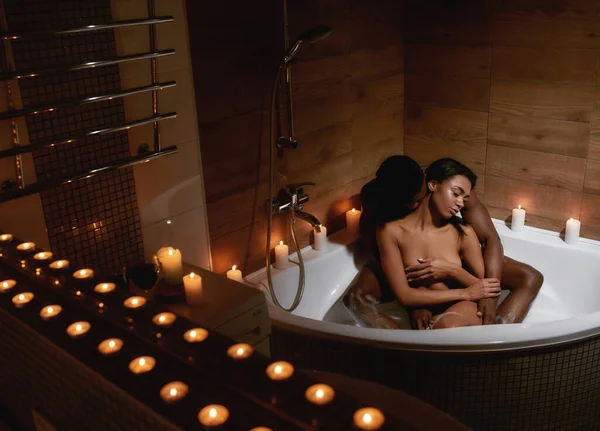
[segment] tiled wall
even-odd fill
[[[506,220],[512,208],[521,203],[527,210],[527,224],[561,232],[568,217],[581,218],[583,236],[600,239],[600,154],[597,150],[600,119],[598,72],[600,45],[600,2],[589,0],[558,0],[554,1],[512,0],[500,3],[475,1],[453,2],[440,0],[426,3],[412,0],[406,4],[406,93],[405,152],[424,164],[443,156],[452,156],[466,163],[480,176],[479,191],[492,215]]]

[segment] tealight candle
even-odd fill
[[[565,238],[565,242],[568,244],[575,244],[578,242],[580,233],[581,223],[580,221],[572,218],[566,221]]]
[[[209,335],[208,331],[202,328],[195,328],[189,330],[184,333],[183,337],[186,342],[191,343],[195,343],[204,341],[208,336]]]
[[[249,431],[273,431],[272,429],[267,427],[260,426],[258,427],[253,428]]]
[[[162,387],[160,391],[160,395],[163,400],[167,403],[172,403],[176,402],[180,400],[186,396],[189,390],[188,386],[184,383],[179,381],[175,381],[167,384]]]
[[[94,272],[93,270],[88,268],[84,268],[76,271],[73,273],[73,277],[81,280],[90,279],[94,277]]]
[[[12,289],[16,284],[16,280],[11,279],[7,279],[0,282],[0,293],[6,293]]]
[[[294,367],[290,363],[283,361],[278,361],[272,363],[267,367],[266,372],[269,377],[273,380],[277,380],[277,381],[289,379],[293,375],[294,371]]]
[[[160,264],[166,282],[172,285],[181,284],[183,275],[182,260],[180,251],[171,247],[164,248],[161,248],[157,253],[157,258]]]
[[[32,301],[34,297],[34,294],[30,292],[25,292],[14,296],[12,299],[13,304],[18,308],[22,308],[24,307]]]
[[[144,306],[146,303],[146,299],[140,296],[134,296],[126,299],[123,303],[123,304],[126,308],[133,309],[137,309]]]
[[[324,384],[316,384],[311,386],[306,390],[305,395],[306,399],[310,402],[317,405],[323,405],[328,403],[332,401],[335,396],[335,391],[331,386]]]
[[[109,293],[114,291],[116,287],[116,283],[108,283],[104,282],[106,283],[101,283],[97,284],[94,288],[94,291],[98,293],[103,294]]]
[[[377,430],[384,424],[385,418],[382,412],[374,408],[368,407],[366,408],[362,408],[356,411],[354,415],[354,423],[356,427],[362,430],[370,431]]]
[[[9,242],[13,240],[13,235],[11,234],[4,234],[0,235],[0,242],[5,243]]]
[[[72,324],[68,326],[67,331],[68,335],[72,338],[78,338],[88,333],[91,327],[90,323],[85,321],[79,321]]]
[[[346,212],[346,228],[348,232],[353,235],[358,234],[359,228],[359,224],[361,213],[361,211],[353,208]]]
[[[163,312],[158,314],[153,317],[152,322],[156,325],[165,328],[169,327],[175,322],[176,318],[175,314],[174,314],[170,312]]]
[[[231,270],[228,270],[226,274],[227,278],[237,281],[242,281],[242,274],[240,270],[238,270],[236,265],[233,265]]]
[[[150,371],[155,367],[156,361],[153,357],[147,356],[144,356],[133,359],[130,363],[129,366],[130,371],[136,374],[141,374],[146,373]]]
[[[123,340],[116,338],[112,338],[102,341],[98,346],[98,350],[102,355],[107,356],[117,353],[121,349],[123,345]]]
[[[202,301],[203,292],[202,281],[202,277],[192,272],[190,274],[183,277],[183,281],[186,301],[189,305],[196,306],[201,305]]]
[[[62,307],[59,305],[51,305],[44,307],[40,312],[40,317],[44,320],[48,320],[59,315],[62,311]]]
[[[39,261],[43,261],[48,260],[52,258],[53,254],[52,252],[39,252],[34,255],[34,259]]]
[[[278,243],[280,244],[275,247],[275,267],[278,269],[284,269],[288,267],[288,261],[289,249],[287,245],[286,246],[282,240]]]
[[[19,244],[16,248],[21,251],[27,251],[25,252],[33,251],[35,248],[35,243],[31,242],[26,242]]]
[[[214,404],[213,405],[209,405],[201,409],[198,415],[198,419],[201,424],[208,427],[214,427],[219,426],[226,422],[229,416],[229,410],[223,406]]]
[[[247,358],[253,354],[253,348],[249,344],[243,343],[238,343],[240,344],[235,344],[228,348],[227,353],[228,356],[236,360],[239,360]]]
[[[516,232],[520,231],[524,228],[526,214],[526,210],[521,208],[521,206],[519,203],[518,207],[512,210],[511,229]]]
[[[49,266],[52,269],[59,270],[68,268],[70,264],[68,260],[67,260],[61,259],[63,260],[57,260],[50,263]]]
[[[325,250],[327,247],[327,229],[324,225],[319,225],[321,230],[322,231],[318,232],[315,227],[314,232],[314,242],[313,246],[315,250]]]

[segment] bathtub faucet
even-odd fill
[[[310,224],[317,232],[321,232],[321,223],[316,217],[311,214],[302,211],[304,203],[308,202],[309,198],[308,194],[303,192],[303,186],[315,186],[315,182],[301,182],[299,183],[289,184],[280,189],[276,197],[271,204],[271,210],[277,214],[289,210],[293,211],[294,216],[304,220]]]

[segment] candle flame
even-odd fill
[[[23,301],[25,298],[26,297],[22,294],[20,294],[18,298],[19,300]]]
[[[521,204],[519,204],[518,207],[518,209],[521,209]]]
[[[162,315],[159,317],[159,321],[161,322],[164,322],[166,318],[164,315]]]
[[[275,374],[280,374],[282,372],[282,368],[281,365],[278,365],[274,367],[274,370]]]
[[[352,208],[352,212],[353,214],[357,211],[356,210],[355,208]]]
[[[174,253],[173,249],[169,249],[168,254],[170,256],[172,256]]]
[[[238,266],[234,265],[232,267],[232,271],[235,271],[237,267]]]
[[[193,272],[191,272],[189,276],[190,276],[191,279],[194,279],[195,277],[195,273]]]
[[[114,340],[110,340],[108,344],[108,345],[110,348],[114,348],[116,344]]]
[[[372,419],[372,417],[369,413],[365,413],[363,417],[363,421],[366,423],[371,423]]]
[[[217,415],[217,410],[215,408],[211,408],[209,411],[209,415],[211,418],[215,418]]]
[[[169,392],[170,396],[176,396],[177,394],[177,389],[175,388],[171,388]]]
[[[53,313],[54,309],[52,307],[48,307],[47,310],[48,313]]]
[[[135,299],[131,299],[133,300],[131,301],[133,305],[137,305],[138,301],[138,300],[137,298],[133,298]]]
[[[80,331],[82,330],[82,326],[81,324],[77,324],[75,328],[77,330],[75,331]]]
[[[140,366],[144,366],[146,362],[144,358],[140,358],[138,362]]]
[[[318,389],[315,394],[317,398],[321,399],[324,395],[324,391],[322,389]]]
[[[574,220],[574,218],[570,218],[569,221],[573,222]]]
[[[80,274],[81,276],[85,276],[87,273],[88,272],[84,269],[82,269],[81,271],[80,269]]]
[[[57,264],[58,267],[62,267],[64,263],[61,259],[61,261],[58,261]]]
[[[3,287],[6,288],[8,287],[8,282],[4,281],[3,283]]]
[[[102,287],[103,290],[107,290],[108,289],[108,285],[107,283],[103,283],[101,287]]]
[[[279,243],[279,245],[283,245],[285,243],[281,240]]]
[[[244,349],[241,347],[239,348],[238,348],[236,353],[239,355],[242,355],[244,353]]]
[[[196,335],[196,330],[195,332],[194,330],[189,333],[189,334],[191,338],[195,338],[197,334]]]

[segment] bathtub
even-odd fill
[[[523,324],[480,326],[426,331],[377,329],[358,326],[340,300],[364,263],[355,239],[343,231],[331,236],[327,251],[316,251],[308,247],[302,250],[306,271],[305,292],[298,308],[290,314],[272,305],[266,285],[266,270],[260,270],[247,277],[247,282],[264,291],[268,299],[273,329],[272,351],[274,356],[293,361],[299,366],[344,373],[377,381],[413,394],[448,412],[475,429],[600,429],[600,362],[596,367],[595,360],[600,358],[600,242],[582,238],[577,245],[566,245],[556,232],[527,227],[521,232],[512,232],[503,221],[493,220],[507,256],[531,265],[544,275],[544,283]],[[271,271],[278,300],[289,307],[295,295],[299,271],[296,256],[292,254],[290,268]]]

